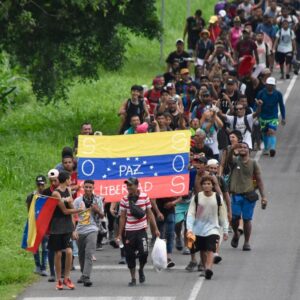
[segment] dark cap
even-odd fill
[[[230,84],[234,84],[235,82],[236,81],[232,78],[228,78],[227,82],[225,83]]]
[[[140,184],[139,183],[138,179],[134,177],[131,177],[124,181],[125,184],[136,185]]]
[[[37,185],[41,185],[46,183],[46,177],[43,175],[38,175],[36,178],[36,183]]]
[[[204,156],[198,156],[200,157],[195,160],[200,163],[207,164],[207,160],[208,161],[206,157]]]

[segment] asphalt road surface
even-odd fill
[[[298,144],[300,136],[299,118],[300,114],[299,98],[300,94],[300,81],[295,76],[292,81],[278,81],[278,88],[287,97],[287,124],[285,128],[279,127],[277,155],[273,158],[260,156],[260,152],[255,155],[262,167],[266,192],[269,202],[267,210],[263,211],[258,204],[256,208],[251,243],[252,251],[246,252],[241,251],[242,238],[238,249],[231,248],[230,241],[223,243],[221,253],[223,260],[220,264],[214,266],[214,275],[212,281],[206,281],[196,272],[188,273],[183,269],[189,261],[189,256],[185,256],[175,249],[173,258],[176,264],[174,269],[158,273],[152,269],[150,258],[145,272],[146,276],[146,283],[133,288],[128,287],[129,273],[125,266],[118,265],[119,255],[119,250],[112,249],[109,245],[105,246],[103,251],[96,253],[97,259],[92,277],[93,286],[89,288],[77,284],[75,291],[64,290],[56,292],[54,283],[48,283],[46,277],[27,288],[18,298],[28,300],[78,300],[82,299],[91,300],[188,300],[202,299],[223,300],[258,300],[262,299],[283,300],[300,300],[300,243],[298,235],[300,204],[298,193],[300,189],[300,148]],[[78,270],[72,272],[72,279],[76,282],[80,275]]]

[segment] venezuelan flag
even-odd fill
[[[188,169],[190,145],[190,131],[186,130],[178,131],[141,134],[110,136],[79,136],[78,157],[78,179],[82,181],[90,179],[95,181],[95,192],[105,197],[107,201],[119,201],[126,192],[126,185],[124,185],[124,180],[130,177],[138,177],[140,184],[140,189],[148,194],[152,198],[158,198],[179,196],[188,194],[189,184],[189,173]]]
[[[35,253],[38,249],[41,242],[48,229],[49,224],[56,206],[59,200],[48,196],[43,196],[37,194],[33,196],[28,215],[28,219],[25,226],[22,243],[22,248],[28,251]]]

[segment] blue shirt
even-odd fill
[[[275,38],[276,37],[276,33],[277,31],[275,26],[273,25],[267,25],[263,23],[262,23],[258,24],[258,25],[256,29],[256,33],[260,32],[264,32],[266,34],[271,38]]]
[[[260,91],[259,91],[257,95],[257,99],[262,99],[263,103],[261,110],[260,117],[267,120],[272,119],[278,119],[278,106],[280,107],[280,111],[282,116],[282,119],[285,119],[285,105],[284,105],[282,93],[277,90],[274,90],[271,95],[268,93],[266,88],[265,88]]]

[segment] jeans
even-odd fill
[[[94,231],[96,232],[91,232],[87,234],[79,234],[78,245],[78,249],[80,268],[83,276],[90,277],[92,269],[93,262],[91,257],[95,254],[98,231]]]
[[[41,272],[42,271],[46,270],[47,261],[48,253],[47,245],[48,241],[48,236],[45,236],[42,241],[41,244],[42,251],[41,252],[41,261],[40,258],[39,248],[37,251],[33,256],[34,256],[34,259],[36,267],[40,268]]]
[[[158,221],[157,224],[159,230],[161,235],[160,238],[165,239],[166,239],[167,249],[167,253],[170,254],[172,253],[174,241],[175,231],[175,213],[169,213],[168,215],[164,216],[164,221]]]

